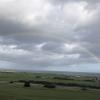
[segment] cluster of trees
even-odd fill
[[[64,80],[76,80],[76,79],[68,77],[55,77],[52,79]],[[94,82],[95,82],[95,79],[88,79],[84,80],[81,81]]]
[[[56,85],[54,84],[45,84],[44,87],[49,88],[56,88]]]
[[[67,77],[54,77],[54,79],[65,80],[74,80],[74,79]]]
[[[30,85],[31,83],[36,84],[41,84],[45,86],[43,87],[50,88],[56,88],[56,86],[64,86],[75,87],[86,88],[99,89],[100,89],[100,87],[98,86],[87,85],[75,83],[70,83],[56,82],[52,82],[44,81],[40,81],[28,80],[29,81],[23,80],[19,80],[18,82],[24,83],[25,88],[26,87],[30,87]]]

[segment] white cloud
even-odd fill
[[[30,52],[26,50],[22,49],[15,48],[18,46],[16,45],[0,45],[0,54],[13,56],[17,56],[28,55],[30,54]]]
[[[40,43],[42,44],[38,44],[35,46],[37,51],[38,49],[39,51],[43,49],[41,48],[47,43]]]
[[[21,22],[20,21],[25,24],[32,25],[37,25],[38,23],[40,24],[45,21],[46,21],[46,17],[48,16],[51,9],[52,9],[52,5],[44,0],[40,1],[42,0],[28,0],[30,1],[24,0],[25,1],[21,0],[12,0],[12,3],[11,0],[9,1],[6,0],[5,2],[1,2],[0,13],[1,17],[3,15],[5,17],[7,16],[8,19],[17,21]]]
[[[73,28],[77,28],[77,26],[86,26],[91,24],[91,22],[93,22],[95,15],[95,10],[93,9],[89,9],[87,8],[88,4],[86,1],[82,1],[78,2],[70,2],[65,5],[63,10],[64,12],[65,20],[68,24],[68,21],[70,26],[70,23]]]
[[[66,43],[64,45],[64,50],[68,52],[71,52],[80,47],[79,46],[78,44],[72,44],[74,43],[70,44]]]

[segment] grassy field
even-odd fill
[[[30,88],[29,86],[28,88],[23,86],[23,83],[19,83],[17,82],[16,84],[16,82],[12,84],[9,83],[9,81],[22,80],[22,79],[29,80],[33,80],[31,79],[37,80],[41,80],[41,78],[37,79],[37,75],[42,77],[42,79],[52,81],[61,81],[59,80],[54,80],[53,77],[57,75],[41,74],[24,73],[0,73],[0,100],[100,100],[100,90],[98,89],[99,90],[93,89],[91,89],[84,91],[79,88],[62,88],[48,89],[43,87],[42,85],[38,84],[32,84]],[[75,80],[78,82],[78,79]],[[65,80],[60,80],[63,81],[67,81]],[[95,81],[94,83],[96,84]],[[86,82],[85,83],[86,85]]]
[[[54,79],[54,77],[66,77],[63,75],[59,75],[49,74],[43,73],[45,74],[41,73],[33,73],[35,74],[31,73],[0,73],[0,81],[10,81],[25,80],[36,80],[40,81],[43,80],[41,81],[55,82],[70,83],[76,83],[80,84],[89,85],[95,86],[98,85],[96,81],[84,81],[90,79],[91,79],[91,80],[95,78],[93,77],[76,77],[70,76],[72,77],[70,78],[74,80],[65,80]],[[39,76],[41,78],[36,78]]]

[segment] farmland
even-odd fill
[[[69,76],[52,74],[30,73],[13,73],[1,72],[0,75],[0,99],[3,100],[68,100],[99,100],[100,98],[100,92],[99,85],[100,85],[95,79],[95,77],[81,77]],[[65,86],[57,85],[57,87],[52,89],[53,88],[46,88],[43,86],[45,85],[40,83],[42,82],[57,83],[55,84],[62,83],[66,84]],[[27,81],[25,80],[30,81],[30,80],[33,81],[29,84],[31,84],[31,87],[24,87],[24,83],[19,81],[22,81],[20,80]],[[80,85],[85,86],[90,86],[99,87],[97,88],[88,88],[85,90],[84,91]],[[69,82],[69,84],[75,83],[73,84],[77,84],[80,86],[67,86]],[[13,81],[12,82],[12,83],[9,82]],[[37,84],[38,83],[40,84]]]

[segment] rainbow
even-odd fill
[[[96,62],[100,63],[100,58],[98,57],[92,52],[88,49],[82,46],[80,46],[82,50],[91,56]]]
[[[81,45],[78,46],[82,49],[81,50],[88,54],[98,63],[100,63],[100,58],[95,55],[95,54],[85,47]],[[65,42],[69,43],[69,41],[67,41],[64,37],[63,39],[61,35],[60,38],[57,38],[57,34],[52,36],[50,34],[50,37],[55,39],[63,41],[62,40]],[[49,37],[49,36],[48,35],[48,37]]]

